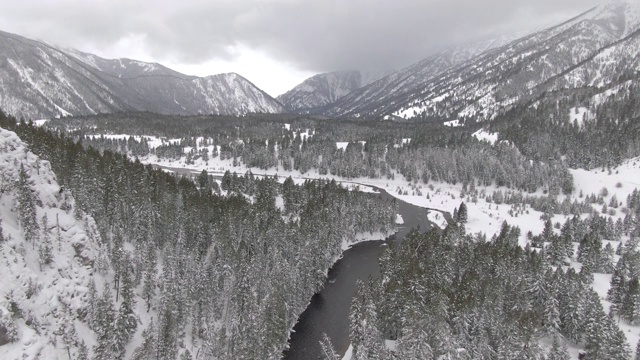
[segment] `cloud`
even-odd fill
[[[534,2],[521,0],[313,0],[200,0],[180,1],[158,0],[3,0],[0,5],[0,23],[3,30],[108,56],[111,51],[120,57],[130,43],[134,52],[148,54],[152,60],[189,64],[204,63],[213,59],[232,61],[240,55],[233,51],[240,46],[247,47],[302,70],[318,72],[347,69],[392,69],[408,65],[425,57],[434,50],[451,44],[478,40],[507,32],[525,29],[568,18],[595,5],[585,0],[539,0]]]

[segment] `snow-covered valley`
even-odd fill
[[[315,169],[304,172],[273,167],[269,169],[247,167],[241,162],[215,156],[211,144],[201,148],[185,147],[183,156],[178,159],[161,159],[154,155],[139,159],[144,163],[161,166],[166,171],[198,175],[204,170],[210,174],[221,176],[227,171],[243,174],[250,172],[255,176],[277,176],[281,182],[290,177],[298,184],[310,179],[334,180],[342,185],[355,190],[373,191],[368,186],[380,188],[399,199],[418,206],[436,209],[429,212],[429,219],[443,229],[448,225],[443,212],[453,214],[463,202],[468,208],[468,217],[464,230],[469,234],[489,239],[500,232],[504,222],[520,229],[519,243],[522,247],[531,246],[531,235],[542,233],[546,219],[551,220],[556,234],[560,234],[560,226],[574,216],[570,214],[554,214],[536,210],[528,204],[510,203],[507,199],[514,196],[536,198],[545,198],[548,194],[542,190],[530,194],[504,187],[475,185],[472,190],[467,185],[441,182],[430,182],[426,184],[407,180],[397,172],[392,179],[350,178],[321,174]],[[571,195],[558,194],[555,198],[558,204],[583,203],[589,197],[598,198],[598,202],[589,205],[592,211],[615,223],[623,221],[630,210],[625,207],[628,199],[640,185],[640,158],[627,159],[619,166],[608,169],[570,169],[575,187]],[[607,312],[612,303],[607,300],[607,293],[610,287],[611,274],[595,273],[593,285],[604,307]],[[624,332],[629,345],[632,349],[640,337],[640,327],[622,320],[619,325]],[[475,134],[479,139],[495,143],[497,135],[481,131]],[[178,139],[162,139],[147,137],[149,145],[181,141]],[[623,236],[620,240],[603,242],[616,248],[627,243],[631,237]],[[570,344],[569,349],[573,359],[577,357],[582,348],[580,344]],[[581,267],[574,253],[569,265],[579,272]],[[356,241],[383,238],[384,233],[372,236],[356,237]],[[552,342],[550,338],[541,338],[540,345],[549,349]],[[348,142],[336,143],[337,150],[346,151]],[[114,135],[109,137],[127,139],[128,135]],[[207,156],[194,157],[193,154],[202,154],[203,149],[207,152]],[[201,138],[196,143],[207,144],[207,139]],[[584,212],[580,217],[585,220],[590,213]],[[614,264],[620,257],[615,254]]]

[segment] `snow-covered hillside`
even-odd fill
[[[85,115],[126,111],[147,111],[165,114],[193,115],[202,114],[218,114],[241,115],[251,112],[270,113],[281,113],[287,111],[279,102],[238,74],[220,74],[202,78],[182,74],[155,63],[148,63],[127,59],[105,59],[73,49],[63,49],[16,35],[0,31],[0,85],[0,108],[12,115],[29,119],[37,119],[71,115]]]
[[[0,213],[2,236],[0,240],[0,333],[0,354],[3,359],[79,359],[96,342],[93,333],[81,319],[86,315],[89,302],[91,278],[101,287],[102,277],[97,272],[100,262],[99,240],[93,219],[85,216],[79,218],[75,210],[73,197],[58,185],[49,164],[32,154],[15,133],[0,128]]]
[[[437,76],[452,67],[461,64],[490,49],[501,46],[514,39],[506,36],[500,38],[459,46],[431,55],[417,63],[407,67],[353,91],[323,109],[323,113],[327,115],[352,115],[357,117],[373,113],[378,114],[386,106],[403,101],[403,97],[428,83]]]

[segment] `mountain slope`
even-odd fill
[[[318,74],[312,77],[307,79],[289,91],[277,97],[278,100],[290,110],[298,112],[308,112],[320,107],[325,106],[332,103],[351,92],[357,89],[367,85],[387,75],[389,72],[343,71]]]
[[[366,110],[378,103],[390,102],[416,90],[435,77],[450,68],[464,62],[489,49],[501,46],[510,41],[512,37],[503,37],[496,39],[455,47],[433,54],[417,63],[400,70],[352,92],[323,109],[322,112],[327,115],[347,115],[358,116]]]
[[[75,203],[70,194],[58,185],[49,163],[40,159],[31,152],[15,133],[0,128],[0,215],[0,305],[0,352],[5,359],[80,358],[80,353],[95,343],[95,337],[79,314],[86,314],[89,305],[90,283],[94,281],[101,285],[104,277],[96,272],[100,250],[95,223],[91,217],[78,218],[74,215]],[[23,214],[34,216],[26,218]]]
[[[502,46],[490,48],[465,59],[444,53],[435,55],[421,62],[346,96],[325,110],[325,114],[375,118],[428,119],[450,120],[455,119],[468,119],[481,120],[490,119],[514,104],[533,100],[545,92],[597,86],[604,91],[610,86],[614,86],[625,71],[636,77],[640,52],[638,44],[640,16],[640,4],[629,1],[616,1],[590,10],[570,20],[556,26],[533,33]],[[419,69],[426,69],[422,74]]]
[[[280,103],[239,75],[232,73],[203,77],[187,76],[160,65],[127,59],[109,60],[75,50],[62,49],[12,34],[0,32],[0,105],[7,113],[28,118],[46,118],[63,115],[85,115],[126,111],[147,111],[168,114],[224,114],[239,115],[251,112],[279,113],[287,111]]]

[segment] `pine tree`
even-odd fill
[[[365,327],[364,320],[365,322],[364,295],[364,284],[361,280],[357,280],[357,290],[356,294],[352,300],[350,311],[350,337],[354,358],[358,359],[358,352],[363,352],[363,346],[365,338]]]
[[[150,309],[152,300],[155,295],[156,287],[156,273],[157,269],[156,262],[157,262],[156,255],[156,249],[150,241],[147,246],[146,253],[144,260],[144,265],[142,279],[143,277],[143,283],[142,296],[145,302],[147,309],[147,313]]]
[[[560,318],[559,303],[555,295],[556,294],[549,294],[546,299],[545,308],[545,322],[544,322],[546,333],[551,336],[558,333],[560,326]]]
[[[457,221],[461,224],[463,225],[467,223],[468,217],[468,212],[466,204],[463,201],[458,208],[457,217]]]
[[[599,271],[603,273],[609,274],[614,271],[614,259],[615,251],[612,246],[611,243],[607,243],[604,249],[602,250],[600,262]]]
[[[135,332],[137,325],[137,320],[133,311],[133,307],[135,306],[135,299],[133,291],[133,287],[130,273],[128,269],[123,269],[121,277],[121,293],[122,301],[117,315],[115,321],[115,327],[113,330],[113,345],[115,353],[114,358],[120,360],[124,358],[125,352],[125,347]]]
[[[53,258],[50,235],[48,231],[48,219],[46,213],[42,219],[41,233],[40,244],[38,250],[40,269],[41,271],[43,265],[48,265],[52,262]]]
[[[132,360],[155,360],[158,358],[157,353],[158,350],[157,345],[157,340],[156,335],[157,329],[152,318],[150,323],[144,330],[142,334],[142,343],[135,350],[132,356]]]
[[[554,335],[552,346],[547,356],[547,360],[569,360],[571,359],[570,355],[568,351],[567,345],[563,338],[562,340],[559,335]]]
[[[102,296],[97,300],[95,326],[94,331],[96,332],[97,342],[93,348],[94,360],[105,360],[112,359],[118,354],[114,348],[113,333],[113,329],[116,317],[113,305],[113,298],[109,284],[105,283]]]
[[[550,219],[547,219],[544,224],[544,228],[542,234],[541,233],[542,241],[545,242],[552,242],[553,238],[555,235],[553,232],[553,225]]]
[[[332,344],[330,338],[324,333],[322,334],[322,339],[320,343],[322,350],[323,359],[326,360],[340,360],[340,357],[336,352]]]
[[[624,260],[620,259],[613,272],[612,279],[611,277],[610,287],[607,294],[607,298],[611,303],[611,310],[621,315],[621,312],[627,287],[624,274],[624,266],[623,261]]]
[[[597,294],[592,289],[588,296],[588,303],[586,311],[586,316],[588,320],[585,327],[586,345],[586,350],[585,359],[591,360],[600,359],[612,359],[621,360],[628,359],[631,354],[624,334],[610,317],[605,314]]]
[[[33,246],[35,246],[35,241],[38,231],[38,225],[36,219],[36,214],[35,199],[28,181],[28,177],[23,165],[21,165],[19,173],[19,179],[17,188],[18,192],[18,201],[19,221],[20,225],[23,230],[26,242],[32,242]]]
[[[64,347],[67,351],[70,360],[72,359],[71,354],[71,348],[78,346],[78,340],[76,330],[73,321],[69,322],[65,321],[67,319],[63,319],[60,324],[60,325],[56,334],[61,338],[61,341]]]
[[[203,190],[207,190],[209,187],[209,176],[206,170],[203,169],[201,173],[198,176],[198,183],[202,191]]]
[[[632,277],[627,284],[625,294],[624,292],[622,304],[620,312],[622,317],[630,323],[634,323],[640,320],[639,305],[640,307],[640,282],[637,277]]]
[[[550,265],[557,266],[561,266],[565,265],[565,261],[567,256],[566,251],[566,247],[561,237],[556,237],[554,236],[551,241],[551,242],[547,247],[547,254]]]
[[[611,318],[608,318],[607,328],[608,328],[610,339],[609,341],[607,358],[614,360],[626,360],[631,358],[631,351],[627,342],[626,336],[622,330],[615,324]]]
[[[89,360],[88,350],[87,346],[84,341],[82,339],[78,345],[78,349],[76,357],[76,360]]]

